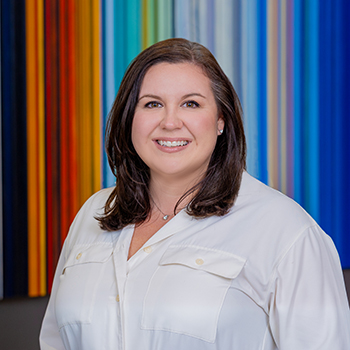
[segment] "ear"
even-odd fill
[[[221,135],[224,129],[225,123],[222,117],[220,115],[217,122],[217,134],[218,136]]]

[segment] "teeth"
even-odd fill
[[[175,147],[184,146],[188,144],[188,141],[165,141],[157,140],[158,144],[162,145],[160,146],[169,147]]]

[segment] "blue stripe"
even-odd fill
[[[334,213],[335,233],[334,237],[335,243],[339,251],[343,266],[350,267],[350,259],[349,252],[350,248],[349,227],[350,222],[349,215],[349,185],[350,165],[349,149],[350,144],[349,139],[349,114],[350,110],[349,105],[349,86],[350,71],[349,67],[350,51],[348,36],[350,28],[349,22],[350,6],[348,2],[344,1],[337,1],[335,5],[335,19],[336,23],[335,44],[335,80],[334,84],[335,102],[333,116],[335,120],[335,144],[334,157],[335,173],[333,181],[335,193],[334,207]]]
[[[332,202],[333,193],[332,186],[332,175],[334,167],[332,163],[333,143],[334,137],[332,117],[333,111],[332,103],[334,94],[333,83],[332,60],[334,56],[334,52],[332,44],[334,35],[332,28],[334,24],[333,9],[332,0],[325,0],[320,3],[320,18],[319,35],[320,44],[318,49],[318,53],[320,62],[319,66],[320,88],[320,109],[319,113],[320,123],[320,136],[318,140],[321,156],[318,171],[320,175],[320,225],[328,234],[333,235],[332,219],[334,214],[333,208],[328,204]]]
[[[350,175],[350,140],[349,136],[350,124],[350,106],[349,102],[350,80],[350,68],[349,64],[350,60],[350,44],[349,40],[350,24],[349,20],[350,16],[350,2],[343,0],[342,7],[340,14],[342,14],[343,18],[341,22],[343,27],[343,35],[340,39],[342,40],[342,52],[341,52],[343,71],[342,80],[343,78],[342,89],[342,102],[343,108],[342,112],[343,126],[342,130],[343,136],[343,143],[341,148],[342,152],[340,156],[342,158],[339,161],[343,163],[342,194],[342,201],[341,206],[342,210],[341,214],[342,218],[341,222],[342,226],[340,229],[339,235],[341,235],[342,239],[341,259],[344,267],[350,268],[350,203],[349,205],[350,191],[349,181]]]
[[[247,170],[254,176],[258,176],[258,166],[257,162],[258,158],[258,141],[257,136],[258,132],[257,127],[257,94],[258,96],[256,80],[257,82],[257,30],[256,26],[257,20],[257,6],[256,1],[242,2],[242,35],[244,39],[242,47],[242,66],[243,108],[245,112],[245,131],[247,139],[248,148],[247,161]]]
[[[303,109],[302,108],[302,53],[303,55],[302,46],[302,0],[294,0],[294,199],[301,204],[303,203],[302,192],[302,129],[301,125]]]
[[[215,7],[214,0],[208,0],[207,3],[207,38],[208,48],[214,56],[215,54]]]
[[[193,18],[191,18],[191,1],[185,0],[175,0],[174,7],[175,5],[175,37],[184,38],[191,40],[191,34],[190,25],[193,21]]]
[[[257,8],[258,15],[257,19],[258,39],[258,45],[257,62],[258,70],[257,74],[258,90],[259,91],[257,103],[258,105],[257,109],[258,113],[258,162],[259,168],[257,177],[262,181],[267,184],[268,180],[267,146],[267,54],[266,47],[267,43],[266,34],[267,27],[266,18],[266,0],[257,1],[258,10]]]

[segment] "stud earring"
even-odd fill
[[[219,130],[219,131],[222,135],[223,131],[223,130]]]

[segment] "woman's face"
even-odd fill
[[[138,103],[136,107],[132,127],[132,142],[137,153],[150,169],[151,176],[163,176],[191,181],[202,178],[207,168],[218,137],[220,130],[224,128],[224,122],[218,115],[218,111],[209,78],[203,74],[202,68],[189,63],[172,64],[168,63],[160,63],[148,69],[141,86]]]

